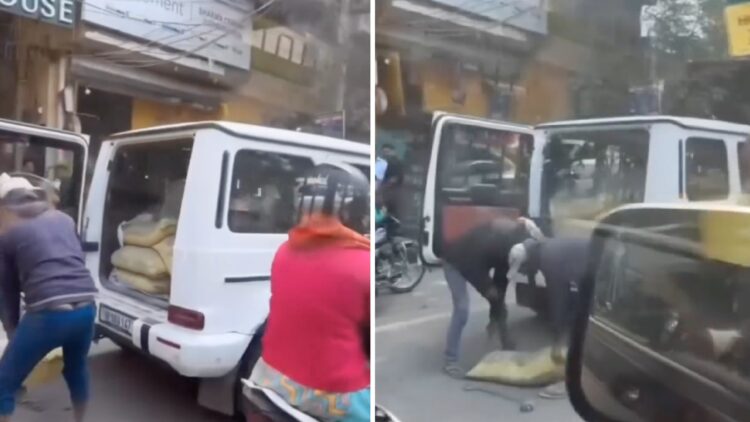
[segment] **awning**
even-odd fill
[[[101,90],[131,97],[138,97],[173,104],[195,105],[204,108],[218,108],[222,102],[224,92],[220,90],[201,87],[151,72],[147,70],[122,66],[98,59],[76,57],[72,58],[71,75],[79,82],[87,86]]]

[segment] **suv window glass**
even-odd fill
[[[441,159],[438,190],[467,190],[474,186],[493,186],[499,193],[526,192],[528,183],[530,159],[533,147],[533,138],[529,135],[525,135],[514,132],[453,124],[448,124],[443,130],[440,155]]]
[[[50,198],[58,209],[71,216],[74,220],[78,220],[79,201],[82,187],[80,181],[83,170],[84,149],[78,145],[37,137],[28,137],[15,134],[0,132],[0,173],[6,172],[10,174],[27,178],[34,186],[45,189]]]
[[[670,216],[648,230],[665,236],[663,243],[651,243],[626,237],[608,239],[604,245],[603,256],[597,275],[594,312],[599,320],[628,338],[682,365],[741,392],[750,392],[750,366],[745,358],[750,312],[747,301],[750,293],[750,269],[733,263],[703,258],[700,253],[702,249],[695,236],[698,220],[685,219],[685,214]],[[687,245],[687,249],[672,249],[673,244]],[[685,252],[693,246],[695,253]]]
[[[306,171],[313,167],[313,162],[308,158],[269,152],[241,150],[236,155],[234,160],[228,216],[228,226],[233,232],[248,233],[285,233],[294,226],[296,213],[295,196],[298,180]]]
[[[694,201],[723,199],[728,197],[729,193],[728,160],[727,149],[723,140],[702,138],[689,138],[686,143],[686,154],[685,159],[686,163],[685,174],[687,196],[689,200]]]
[[[750,193],[750,154],[747,159],[744,156],[750,152],[745,149],[748,148],[748,142],[746,141],[744,142],[739,142],[737,145],[737,153],[741,187],[743,193]]]
[[[553,134],[544,151],[545,162],[543,176],[543,188],[542,203],[545,214],[554,218],[567,217],[592,218],[603,212],[624,204],[642,202],[644,198],[646,182],[646,167],[648,156],[650,134],[644,130],[614,130]]]

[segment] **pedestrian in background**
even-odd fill
[[[84,263],[84,256],[73,219],[62,212],[55,210],[25,179],[0,177],[0,178],[0,282],[2,286],[3,313],[2,319],[9,341],[0,361],[0,422],[8,422],[15,409],[15,396],[30,373],[51,351],[62,347],[64,366],[63,375],[70,391],[75,420],[83,421],[89,399],[89,375],[87,358],[94,333],[95,303],[96,286]],[[21,316],[21,293],[25,306],[25,314]]]
[[[402,162],[396,153],[395,148],[390,144],[384,144],[381,150],[382,157],[386,160],[387,164],[381,185],[381,189],[383,196],[385,206],[389,214],[397,218],[401,218],[400,211],[401,198],[403,194],[402,190],[405,170]]]

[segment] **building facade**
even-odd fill
[[[137,2],[129,0],[87,0],[74,2],[71,22],[52,21],[25,11],[0,9],[0,69],[4,76],[0,85],[0,117],[24,121],[82,132],[90,135],[92,153],[96,154],[101,138],[116,132],[162,124],[219,119],[297,129],[301,122],[313,122],[320,114],[358,114],[353,110],[346,113],[347,89],[356,93],[353,87],[364,82],[360,78],[346,84],[347,51],[362,50],[362,30],[350,25],[354,14],[362,15],[370,10],[343,8],[339,2],[324,0],[274,2],[261,0],[211,0],[200,2],[185,0]],[[358,139],[365,140],[370,136],[361,134]]]

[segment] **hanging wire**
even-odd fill
[[[174,62],[192,55],[201,50],[219,41],[232,33],[238,30],[234,28],[227,28],[216,36],[190,50],[177,54],[166,59],[159,59],[135,58],[118,60],[117,63],[127,68],[136,69],[152,67]],[[271,10],[271,6],[279,0],[269,0],[243,17],[239,24],[242,25],[246,23],[254,17],[262,16]],[[197,38],[201,38],[216,32],[218,28],[211,28],[211,29],[180,40],[172,40],[172,44],[179,42],[183,42]],[[136,50],[132,50],[122,49],[116,56],[148,53],[151,48],[148,47]],[[85,57],[110,58],[115,52],[110,52],[110,55],[103,54],[83,55]],[[158,47],[155,42],[150,42],[152,47]],[[160,48],[156,52],[165,53]],[[166,47],[171,47],[167,44]]]
[[[457,5],[450,5],[443,3],[438,3],[442,6],[449,7],[450,10],[440,7],[441,13],[427,18],[420,18],[403,23],[408,26],[419,27],[428,27],[432,25],[436,19],[449,21],[457,14],[470,14],[480,18],[493,20],[485,15],[497,9],[512,7],[518,9],[518,4],[528,2],[528,0],[499,1],[495,0],[467,0],[462,3]],[[472,8],[472,3],[478,5],[487,6],[484,8]]]
[[[530,6],[529,8],[523,9],[508,17],[499,21],[493,21],[488,25],[475,28],[445,29],[442,30],[438,29],[426,31],[426,35],[436,35],[438,39],[443,39],[456,36],[476,34],[478,32],[485,32],[507,24],[507,23],[520,17],[538,8],[537,6]]]

